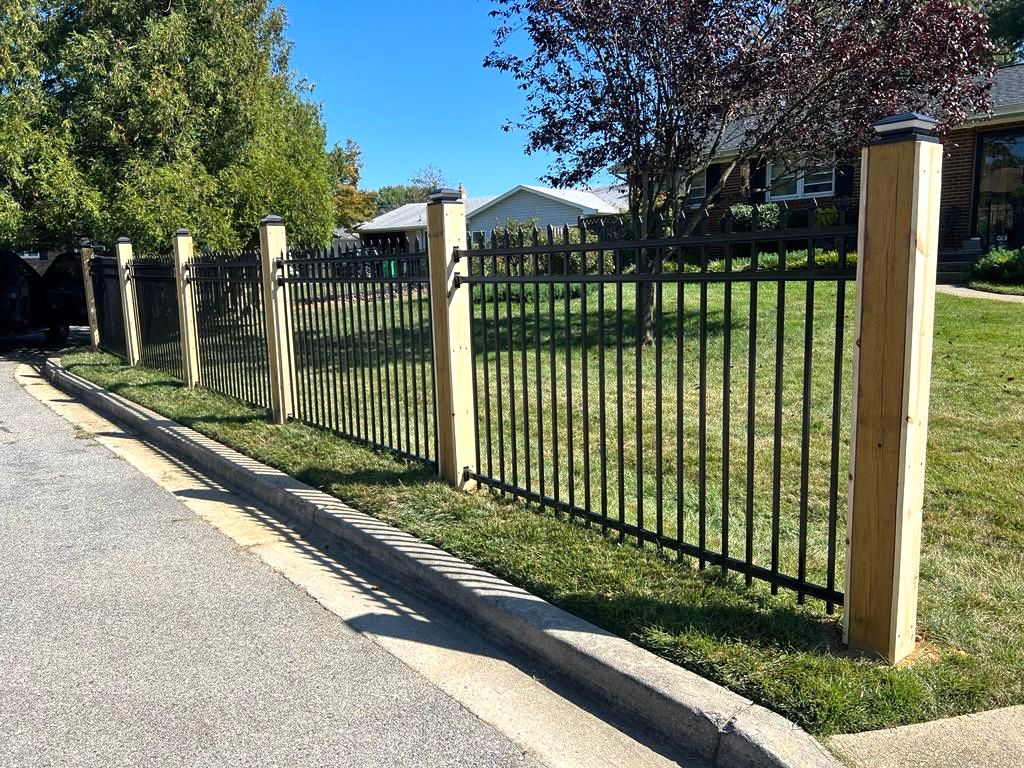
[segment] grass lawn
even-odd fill
[[[697,571],[689,561],[676,562],[651,548],[642,549],[581,525],[488,493],[461,494],[435,481],[425,465],[361,447],[328,432],[300,424],[267,425],[263,412],[205,390],[188,391],[166,375],[146,368],[128,369],[110,355],[78,351],[64,357],[71,370],[351,503],[358,508],[479,565],[571,611],[780,712],[819,736],[898,725],[1024,702],[1024,579],[1024,380],[1024,311],[1016,305],[939,295],[938,304],[922,572],[920,628],[926,642],[917,661],[894,669],[845,655],[838,647],[840,617],[826,616],[820,603],[799,606],[791,593],[772,596],[764,585],[746,586],[742,578]]]
[[[995,283],[978,280],[972,280],[968,282],[967,287],[977,290],[1008,295],[1024,295],[1024,285],[1018,284],[1011,284]]]
[[[842,418],[851,400],[851,376],[840,376],[840,428],[835,432],[837,453],[832,463],[833,392],[837,310],[841,309],[845,328],[841,346],[842,370],[851,371],[854,303],[852,284],[838,307],[838,284],[830,280],[813,285],[813,313],[809,313],[807,284],[759,284],[709,285],[704,296],[699,284],[665,285],[656,295],[654,345],[638,354],[636,347],[636,296],[633,284],[589,291],[586,314],[582,298],[515,302],[491,300],[477,304],[476,341],[482,470],[490,476],[525,487],[665,536],[771,569],[773,521],[780,531],[776,569],[795,578],[801,571],[800,540],[806,543],[803,565],[807,581],[824,586],[844,572],[841,541],[845,527],[844,500],[830,488],[847,475],[849,430]],[[620,304],[624,342],[621,356],[617,347]],[[780,303],[784,329],[777,333]],[[806,525],[801,529],[801,511],[806,507]],[[807,451],[806,474],[802,470],[804,447]],[[700,316],[705,306],[703,343]],[[837,562],[829,569],[829,549]]]

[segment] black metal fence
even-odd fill
[[[825,601],[830,609],[843,602],[839,538],[844,528],[848,430],[843,405],[850,402],[848,370],[852,355],[850,282],[855,279],[855,226],[840,207],[823,227],[812,210],[799,229],[784,210],[776,229],[763,230],[756,211],[743,225],[728,216],[714,235],[705,219],[694,235],[646,241],[624,240],[605,223],[597,230],[576,227],[471,238],[471,248],[457,254],[469,262],[468,283],[473,296],[474,394],[478,427],[476,480],[501,492],[532,501],[626,537],[656,545],[753,579]]]
[[[200,255],[189,265],[187,278],[194,287],[196,320],[200,365],[199,382],[206,387],[256,406],[270,408],[270,384],[260,254],[252,250],[232,253],[209,253]]]
[[[127,358],[126,344],[120,280],[116,260],[111,257],[102,257],[96,256],[89,263],[95,300],[100,344],[102,348],[123,358]]]
[[[282,263],[284,283],[290,285],[293,396],[297,419],[333,431],[361,442],[427,461],[436,461],[436,418],[434,406],[433,361],[427,256],[420,243],[414,243],[410,254],[396,248],[372,248],[292,251]]]
[[[176,279],[171,257],[137,258],[129,265],[129,271],[135,287],[140,343],[140,359],[143,364],[169,374],[179,379],[184,379]]]

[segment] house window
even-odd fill
[[[985,248],[1024,246],[1024,132],[1018,129],[1012,131],[980,135],[975,221],[977,225],[977,234],[982,238]]]
[[[788,169],[785,165],[768,163],[766,175],[769,188],[766,195],[768,200],[782,200],[835,195],[835,169],[827,166],[818,166],[807,168]]]
[[[706,183],[707,175],[706,169],[693,177],[686,195],[686,204],[691,207],[698,207],[703,203],[707,193],[707,188]]]

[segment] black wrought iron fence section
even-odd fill
[[[96,256],[89,263],[97,311],[97,323],[101,348],[127,359],[126,343],[120,281],[115,258]]]
[[[270,383],[260,255],[252,250],[233,253],[207,253],[200,256],[188,266],[188,279],[194,286],[196,320],[200,365],[200,383],[206,387],[256,406],[270,408]]]
[[[418,242],[408,254],[396,248],[371,248],[292,251],[282,263],[284,283],[290,287],[292,353],[294,358],[293,397],[297,418],[307,423],[336,432],[356,441],[434,463],[437,455],[433,381],[433,360],[427,255]]]
[[[173,263],[170,257],[136,258],[128,268],[135,287],[140,343],[140,359],[143,364],[162,371],[180,379],[184,378],[176,280]]]
[[[609,229],[564,228],[471,237],[471,247],[456,254],[468,262],[468,276],[458,278],[471,289],[478,471],[469,473],[480,483],[620,534],[695,558],[701,568],[713,564],[753,579],[826,601],[829,610],[842,603],[840,531],[844,530],[850,377],[852,302],[847,284],[855,278],[855,227],[840,209],[830,225],[792,228],[761,230],[755,213],[744,233],[729,216],[715,235],[705,222],[695,235],[644,241],[614,239]]]

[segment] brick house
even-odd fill
[[[967,261],[971,255],[996,246],[1024,247],[1024,63],[998,69],[992,84],[992,114],[975,116],[946,136],[940,227],[940,247],[950,261]],[[859,195],[860,161],[792,173],[776,168],[769,162],[751,163],[730,175],[710,214],[713,219],[720,218],[730,205],[737,203],[785,202],[792,210],[807,207],[815,203],[823,207],[840,198],[855,198]],[[703,199],[707,188],[716,185],[720,179],[721,165],[711,165],[703,177],[696,180],[689,194],[696,199]],[[624,209],[624,192],[614,185],[593,190],[604,198]],[[722,156],[728,158],[728,148]]]

